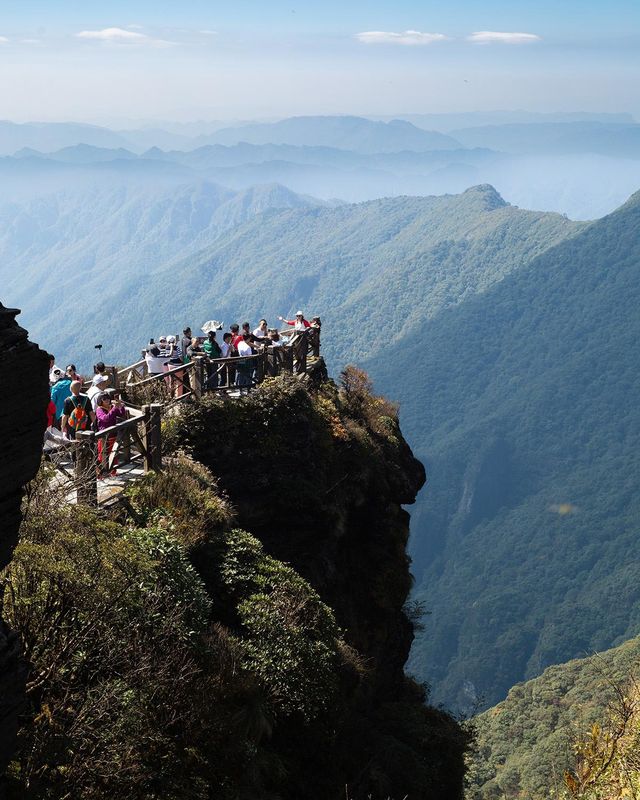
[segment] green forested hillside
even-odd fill
[[[230,321],[294,313],[297,307],[323,316],[323,349],[333,371],[349,361],[365,363],[380,390],[400,401],[403,424],[414,449],[427,466],[429,481],[414,512],[412,542],[417,595],[431,613],[413,651],[411,669],[433,684],[433,700],[469,710],[499,701],[514,683],[540,673],[546,666],[620,643],[640,631],[637,528],[639,510],[636,489],[640,421],[635,402],[638,391],[639,200],[635,198],[615,214],[589,225],[508,206],[491,187],[481,185],[456,196],[386,199],[348,206],[270,211],[225,234],[211,247],[160,272],[130,281],[126,289],[103,295],[112,312],[100,335],[109,359],[125,361],[150,337],[215,318]],[[83,307],[65,308],[65,323],[40,341],[63,355],[93,351],[95,320]]]
[[[185,183],[155,176],[125,178],[105,173],[103,182],[73,173],[69,175],[69,185],[26,200],[14,199],[0,203],[0,278],[6,303],[25,309],[24,318],[34,339],[54,348],[63,330],[73,343],[65,357],[91,363],[93,344],[100,339],[102,324],[99,320],[108,297],[130,285],[136,275],[146,280],[177,257],[194,253],[211,244],[223,232],[270,208],[288,208],[315,205],[316,201],[296,194],[279,185],[256,186],[237,192],[197,178]],[[111,314],[105,335],[118,338],[118,312]],[[80,341],[85,335],[87,347],[83,351]]]
[[[412,669],[433,680],[437,699],[471,709],[476,702],[493,704],[517,681],[539,674],[546,666],[614,645],[640,631],[640,548],[638,537],[640,499],[637,490],[640,417],[636,400],[640,387],[637,345],[640,335],[640,196],[635,196],[619,211],[595,223],[575,237],[556,246],[485,293],[409,331],[393,365],[378,361],[372,364],[380,386],[388,386],[402,374],[403,417],[416,448],[426,462],[430,483],[414,521],[413,555],[419,596],[432,613],[421,640],[413,648]]]
[[[555,795],[553,790],[564,786],[563,773],[576,767],[576,744],[587,737],[593,724],[604,726],[611,713],[609,705],[615,707],[617,690],[628,691],[630,678],[636,673],[640,655],[640,639],[636,638],[616,648],[597,655],[550,667],[539,677],[513,687],[505,700],[476,718],[477,748],[472,764],[468,800],[512,799],[525,797],[529,800],[544,800]]]
[[[324,340],[325,354],[334,366],[390,352],[412,327],[486,289],[554,244],[582,229],[583,225],[553,214],[524,211],[505,204],[492,187],[482,185],[455,196],[390,198],[353,205],[268,212],[225,235],[213,246],[188,259],[176,262],[151,280],[143,276],[129,281],[127,288],[115,296],[118,336],[110,329],[103,335],[113,357],[123,360],[131,353],[131,343],[161,331],[181,329],[186,321],[197,325],[212,317],[230,322],[241,316],[253,320],[265,314],[272,321],[277,314],[293,314],[300,305],[308,314],[320,313],[327,326]],[[84,328],[83,309],[71,310],[71,318]]]
[[[338,385],[325,382],[310,391],[293,376],[267,381],[251,396],[231,401],[210,396],[163,421],[164,467],[128,484],[125,502],[96,510],[66,503],[47,466],[28,488],[19,544],[0,582],[4,618],[20,638],[30,667],[16,751],[0,793],[4,800],[313,800],[403,797],[461,800],[469,735],[450,715],[425,704],[425,691],[402,672],[413,634],[404,608],[411,585],[406,551],[410,520],[402,505],[412,503],[425,473],[403,438],[393,406],[370,393],[365,374],[352,369]],[[281,468],[282,453],[302,454],[294,470]]]

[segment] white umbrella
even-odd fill
[[[206,335],[211,331],[223,330],[224,324],[225,323],[214,320],[211,320],[206,322],[202,325],[201,329]]]

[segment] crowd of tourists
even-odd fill
[[[94,374],[90,381],[90,385],[85,394],[82,390],[86,381],[77,372],[74,364],[68,365],[64,371],[55,365],[55,357],[51,356],[49,377],[50,387],[50,400],[47,411],[47,428],[45,434],[45,450],[75,440],[77,432],[93,430],[98,431],[107,429],[126,418],[127,412],[119,393],[113,388],[109,388],[110,378],[103,362],[98,362],[94,367]],[[115,437],[109,437],[106,446],[102,439],[98,439],[98,479],[104,478],[107,473],[116,475],[117,462],[108,470],[108,456],[115,442]]]
[[[161,375],[170,371],[166,379],[179,386],[179,394],[188,386],[189,377],[179,368],[199,356],[203,357],[207,366],[206,388],[214,389],[220,386],[237,387],[242,392],[251,386],[255,366],[251,357],[265,351],[272,352],[285,345],[288,331],[283,334],[276,328],[268,326],[267,320],[263,318],[253,330],[249,322],[231,324],[229,329],[218,338],[222,325],[213,322],[205,324],[206,336],[194,335],[190,327],[186,327],[181,338],[174,335],[159,336],[157,342],[152,338],[142,352],[149,376]],[[89,379],[79,375],[74,364],[70,364],[63,370],[55,364],[55,357],[51,356],[49,371],[50,399],[47,411],[47,430],[45,434],[45,449],[73,441],[80,431],[103,431],[126,419],[128,413],[119,392],[110,385],[111,379],[102,361],[94,365],[94,375]],[[117,437],[98,438],[98,479],[116,474],[117,459],[108,459]],[[307,320],[299,310],[292,321],[281,316],[277,319],[290,327],[293,333],[313,329],[318,349],[321,320],[317,317]],[[88,383],[88,389],[83,393],[83,387]]]
[[[194,335],[190,327],[185,327],[181,338],[174,335],[160,336],[157,341],[152,338],[142,352],[149,376],[161,375],[171,370],[174,377],[183,385],[188,381],[177,368],[200,356],[207,358],[207,388],[214,389],[222,385],[239,387],[243,389],[251,385],[254,366],[250,360],[226,365],[219,363],[220,359],[228,359],[254,356],[270,348],[278,348],[285,344],[285,338],[277,328],[268,326],[267,320],[263,318],[253,330],[249,322],[231,324],[229,330],[219,336],[223,325],[211,321],[205,336]],[[293,332],[311,329],[317,332],[318,343],[321,324],[320,317],[313,317],[311,322],[306,319],[302,311],[298,311],[292,321],[279,316],[278,320],[291,327]]]

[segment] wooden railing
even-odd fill
[[[194,356],[190,362],[173,366],[167,365],[162,373],[149,375],[146,362],[140,361],[117,371],[119,386],[127,403],[138,408],[149,402],[160,402],[165,406],[170,406],[191,397],[198,399],[206,392],[215,392],[233,396],[245,393],[253,389],[268,377],[274,377],[283,373],[304,374],[307,370],[310,357],[319,357],[319,331],[311,328],[301,332],[286,330],[282,335],[287,342],[281,346],[265,346],[255,355],[213,359],[203,356]]]
[[[123,368],[107,367],[114,388],[120,392],[126,403],[129,418],[101,431],[77,431],[75,440],[57,440],[57,445],[45,451],[45,455],[65,477],[79,502],[94,506],[99,502],[98,482],[117,467],[120,473],[160,470],[162,466],[161,420],[163,411],[189,398],[199,399],[207,392],[221,393],[233,397],[248,393],[268,377],[274,377],[283,373],[302,374],[307,371],[310,357],[319,357],[319,331],[308,329],[302,332],[290,330],[281,332],[288,344],[262,348],[258,353],[250,356],[210,359],[204,356],[195,356],[190,362],[166,368],[161,374],[149,375],[145,359]]]
[[[95,506],[98,502],[98,481],[107,476],[118,466],[119,468],[137,466],[145,472],[152,470],[160,470],[162,466],[162,454],[161,431],[162,407],[159,403],[143,407],[141,414],[132,417],[100,431],[77,431],[75,442],[75,460],[74,481],[78,502]]]

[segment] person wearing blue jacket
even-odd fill
[[[63,415],[65,401],[70,397],[71,393],[70,387],[71,385],[71,379],[64,374],[62,375],[51,388],[51,399],[56,407],[56,418],[55,423],[57,428]]]

